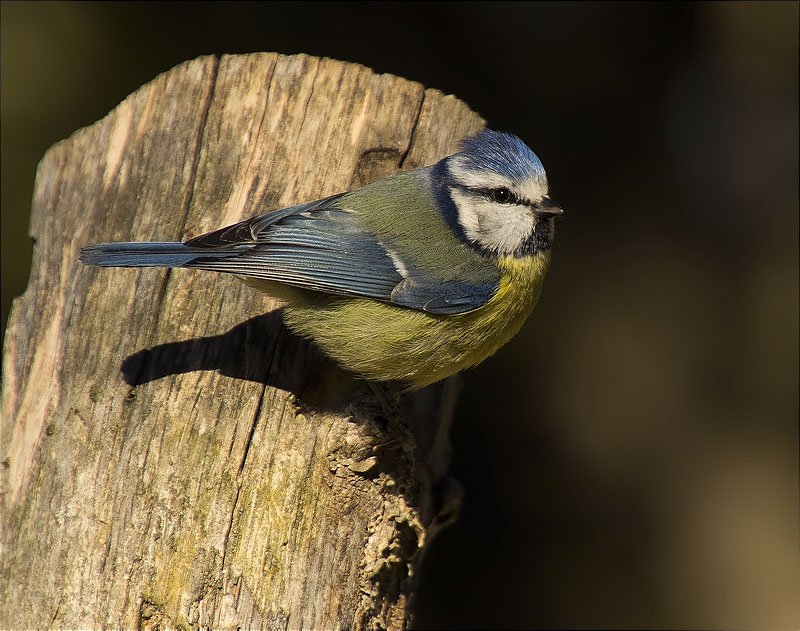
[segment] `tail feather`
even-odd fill
[[[215,249],[188,246],[180,242],[120,242],[116,243],[104,243],[87,246],[81,249],[80,260],[87,265],[110,267],[181,267],[186,266],[199,258],[206,259],[220,259],[235,256],[252,247],[252,245],[236,245],[221,249]]]

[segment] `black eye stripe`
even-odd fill
[[[503,204],[512,204],[533,207],[537,206],[519,196],[508,187],[504,186],[492,187],[485,187],[465,186],[462,184],[456,184],[455,188],[466,192],[473,196],[483,197],[493,202]]]
[[[472,194],[484,197],[496,203],[505,204],[513,204],[526,205],[528,204],[507,187],[481,188],[470,187],[468,189]]]
[[[488,190],[488,197],[494,202],[502,204],[507,204],[516,201],[515,194],[506,187],[496,187]]]

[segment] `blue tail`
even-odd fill
[[[120,242],[96,244],[82,248],[79,259],[87,265],[110,267],[184,267],[198,259],[221,259],[239,255],[244,251],[251,248],[253,244],[243,245],[236,245],[221,249],[188,246],[179,242]]]

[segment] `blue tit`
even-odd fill
[[[289,329],[311,340],[343,367],[368,380],[400,382],[413,391],[484,361],[516,334],[536,304],[549,262],[554,232],[553,219],[564,212],[550,200],[545,170],[534,152],[513,134],[486,130],[461,143],[461,151],[427,167],[396,174],[353,191],[270,212],[186,241],[95,244],[81,249],[81,260],[88,265],[126,267],[181,267],[231,273],[285,303],[283,317]]]

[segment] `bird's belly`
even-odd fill
[[[284,320],[292,330],[311,339],[327,354],[347,369],[367,379],[378,381],[401,381],[416,389],[435,382],[464,369],[474,366],[493,354],[516,334],[536,304],[547,265],[547,257],[540,255],[521,266],[515,261],[507,262],[507,269],[497,293],[487,304],[473,311],[457,315],[436,315],[360,298],[338,297],[321,294],[306,294],[303,299],[289,301],[284,311]]]

